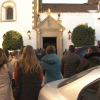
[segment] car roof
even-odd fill
[[[85,48],[92,47],[90,46],[84,46],[80,47],[75,47],[75,49]],[[96,45],[95,47],[97,47]]]
[[[88,46],[84,46],[80,47],[75,47],[75,49],[86,48],[90,47]]]
[[[59,88],[63,87],[63,86],[68,84],[84,76],[94,70],[99,68],[100,70],[100,66],[98,64],[98,66],[90,68],[87,70],[81,72],[69,78],[68,78],[59,84],[58,87]]]

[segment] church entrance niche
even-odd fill
[[[55,46],[56,49],[57,47],[57,43],[56,42],[57,40],[56,39],[58,38],[54,37],[43,37],[43,48],[47,49],[46,48],[46,47],[51,45]]]

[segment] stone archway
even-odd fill
[[[57,54],[60,58],[62,56],[63,42],[62,44],[63,40],[62,39],[63,35],[63,31],[65,28],[54,19],[50,16],[49,15],[46,19],[39,24],[38,25],[35,29],[36,31],[37,44],[37,48],[43,48],[43,38],[56,38],[56,44],[57,42],[56,46],[57,52]]]

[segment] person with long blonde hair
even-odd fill
[[[15,80],[17,80],[16,74],[19,73],[20,73],[21,77],[20,81],[22,82],[20,82],[21,86],[20,84],[21,88],[20,87],[21,92],[20,99],[18,100],[37,100],[39,91],[41,89],[41,85],[43,77],[42,73],[42,69],[39,62],[36,57],[35,51],[34,51],[32,46],[28,45],[24,47],[23,52],[20,58],[19,58],[17,66],[19,67],[16,67],[15,66]],[[18,73],[16,70],[18,68]],[[17,84],[17,81],[14,82]]]
[[[12,69],[11,64],[10,64],[6,55],[3,49],[0,48],[0,100],[14,100],[12,93],[11,83],[12,79]]]

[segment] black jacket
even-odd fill
[[[21,77],[21,95],[19,100],[37,100],[40,89],[41,89],[41,85],[39,73],[29,74],[31,73],[27,74],[23,74],[21,68],[17,71],[20,73]]]
[[[80,63],[77,69],[77,73],[83,71],[92,67],[94,67],[98,65],[100,65],[100,52],[95,52],[93,53],[85,54]]]
[[[36,53],[36,56],[39,61],[41,61],[41,58],[45,56],[47,54],[43,51],[40,51]]]
[[[70,52],[66,54],[62,57],[62,65],[61,72],[64,78],[66,78],[70,77],[75,74],[76,74],[76,70],[79,64],[81,59],[78,55],[73,52]]]

